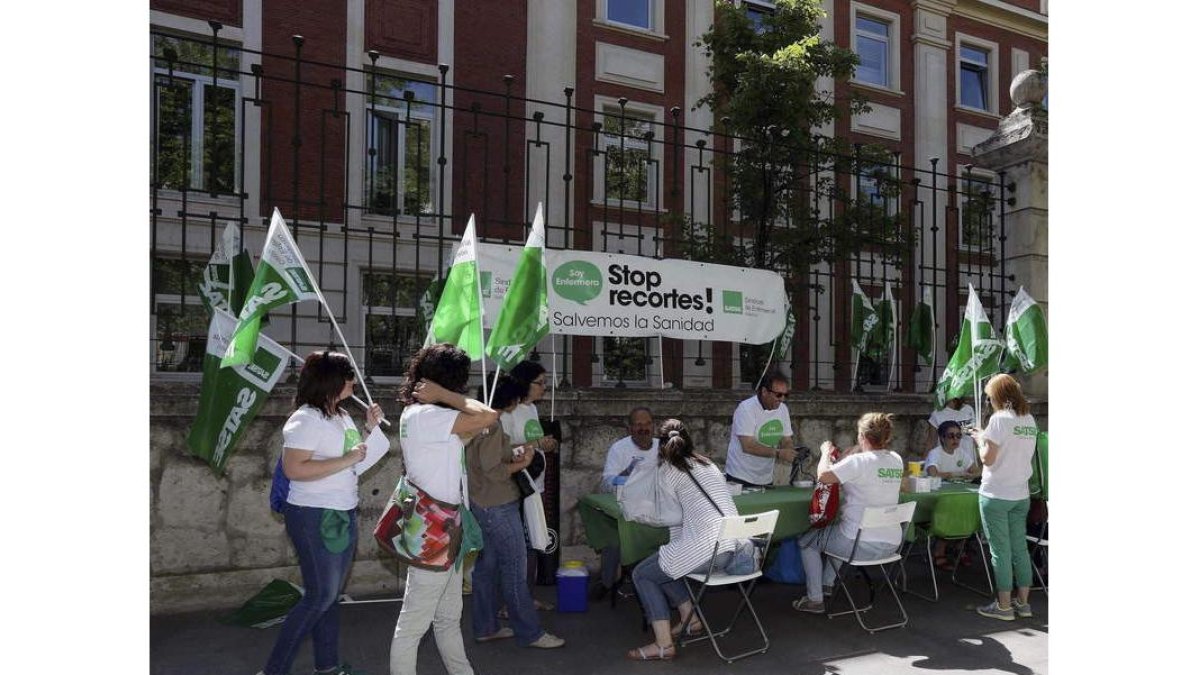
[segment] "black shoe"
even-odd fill
[[[601,583],[597,582],[592,588],[589,595],[590,600],[597,602],[605,598],[609,593],[611,589],[605,586]]]

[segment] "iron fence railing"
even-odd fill
[[[199,371],[208,319],[196,293],[199,275],[227,222],[236,223],[241,245],[257,256],[273,205],[283,211],[368,377],[397,377],[424,335],[416,309],[472,212],[482,241],[521,245],[538,201],[547,207],[547,246],[709,260],[734,264],[766,264],[785,275],[797,321],[796,340],[781,360],[800,389],[847,390],[863,387],[925,392],[954,345],[968,283],[974,284],[995,322],[1003,321],[1015,284],[1005,265],[1005,217],[1013,188],[1004,177],[966,167],[955,173],[942,171],[935,158],[924,168],[854,152],[827,152],[793,139],[795,153],[803,153],[778,195],[789,204],[786,218],[769,224],[767,237],[741,219],[731,196],[730,161],[755,142],[788,143],[788,138],[743,138],[683,124],[683,103],[656,115],[620,99],[597,110],[583,105],[570,86],[556,102],[519,96],[511,76],[498,77],[495,91],[452,85],[444,64],[433,78],[383,70],[375,53],[358,69],[308,59],[299,35],[289,55],[245,50],[221,40],[221,24],[211,21],[212,35],[205,39],[152,31],[151,242],[151,356],[157,373]],[[533,358],[555,355],[554,364],[564,385],[745,388],[757,379],[767,349],[694,341],[556,337],[544,339]],[[924,288],[933,289],[938,348],[936,362],[925,365],[907,346],[855,360],[848,338],[851,279],[876,298],[888,283],[897,302],[899,345],[908,329],[909,314]],[[298,354],[334,342],[329,316],[314,304],[300,304],[271,315],[266,332]]]

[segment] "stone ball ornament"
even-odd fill
[[[1010,97],[1015,107],[1021,109],[1027,109],[1041,104],[1047,92],[1048,86],[1046,80],[1039,71],[1030,69],[1018,73],[1013,79],[1010,86]]]

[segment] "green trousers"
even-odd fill
[[[1026,539],[1026,523],[1030,502],[1029,498],[1018,500],[991,499],[980,494],[979,503],[983,527],[988,541],[997,590],[1003,592],[1014,588],[1014,574],[1017,587],[1029,587],[1032,583],[1032,567]]]

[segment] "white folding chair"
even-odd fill
[[[706,639],[710,641],[718,656],[729,663],[754,654],[765,653],[769,646],[769,640],[750,600],[750,595],[762,573],[763,560],[768,549],[778,516],[778,509],[767,512],[726,517],[722,519],[717,542],[714,546],[714,558],[706,573],[694,573],[686,575],[685,584],[692,601],[693,611],[702,623],[705,635],[681,640],[681,646]],[[715,557],[721,542],[731,539],[751,539],[758,549],[753,573],[733,575],[714,569]],[[722,630],[714,632],[701,605],[708,588],[735,585],[742,598],[728,625]],[[744,609],[748,610],[758,629],[763,642],[762,648],[754,648],[730,657],[723,652],[717,639],[730,633]],[[683,620],[681,626],[690,626],[691,617],[690,613]],[[699,583],[698,592],[693,587],[692,582]]]
[[[849,556],[844,557],[830,552],[825,552],[826,556],[842,562],[843,565],[835,567],[837,582],[831,601],[837,598],[839,590],[843,592],[850,603],[851,609],[846,611],[827,614],[831,618],[853,613],[863,629],[871,633],[883,630],[905,626],[908,621],[907,613],[885,566],[901,561],[900,550],[903,546],[908,525],[912,520],[916,505],[916,501],[884,507],[866,507]],[[870,578],[866,574],[867,568],[877,566],[900,611],[901,621],[887,625],[869,626],[863,620],[863,614],[873,607],[873,592],[868,604],[861,608],[856,605],[842,575],[842,568],[846,565],[859,568],[870,583]],[[857,556],[859,542],[864,529],[888,527],[902,526],[902,534],[900,542],[891,554],[878,558],[860,560]]]

